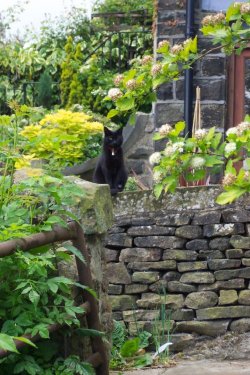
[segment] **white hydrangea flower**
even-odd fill
[[[223,186],[227,186],[233,184],[236,180],[236,175],[235,177],[232,173],[229,173],[225,174],[225,175],[222,180],[222,184]]]
[[[197,169],[202,168],[205,164],[205,159],[201,157],[197,156],[195,156],[191,161],[191,166],[193,169]]]
[[[237,147],[235,142],[228,142],[230,143],[226,144],[225,148],[225,152],[226,154],[230,154],[230,153],[235,151]]]
[[[173,129],[169,124],[166,124],[162,125],[159,129],[159,134],[163,136],[164,134],[164,136],[169,134]]]
[[[151,72],[153,76],[157,76],[156,75],[161,72],[162,68],[162,64],[160,63],[156,63],[158,64],[154,64],[152,67]]]
[[[162,176],[161,172],[159,171],[154,171],[153,174],[153,178],[154,182],[158,183],[161,182]]]
[[[250,4],[241,4],[240,9],[241,14],[250,14]]]
[[[173,144],[173,150],[176,151],[177,151],[181,153],[184,151],[184,142],[177,142]]]
[[[114,83],[116,86],[120,86],[118,85],[123,81],[124,77],[122,74],[118,74],[114,79]]]
[[[152,165],[157,164],[159,164],[161,159],[161,153],[159,152],[154,152],[154,153],[150,155],[149,159],[149,163]]]
[[[163,40],[159,42],[158,45],[158,49],[159,49],[165,46],[169,47],[170,43],[168,40]]]
[[[174,153],[173,145],[170,143],[169,142],[163,152],[165,156],[169,157],[170,156]]]
[[[136,80],[135,79],[131,79],[127,81],[126,86],[127,89],[132,90],[136,88],[137,84]]]
[[[144,55],[146,56],[143,56],[141,60],[141,64],[144,65],[151,63],[153,61],[153,57],[149,55]]]
[[[227,137],[228,136],[231,134],[237,134],[238,132],[237,128],[235,127],[231,127],[233,128],[229,128],[226,133]]]
[[[200,140],[204,138],[207,134],[207,130],[205,129],[199,129],[195,132],[194,137]]]
[[[174,44],[176,45],[173,45],[171,49],[171,53],[176,54],[177,54],[183,50],[183,46],[179,44]]]
[[[111,88],[108,92],[108,97],[110,97],[112,101],[113,99],[114,101],[121,97],[123,95],[120,89],[118,88]]]
[[[250,123],[245,121],[246,122],[241,122],[241,123],[237,125],[238,135],[242,135],[242,133],[246,130],[250,130]]]

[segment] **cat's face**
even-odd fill
[[[113,149],[115,149],[121,147],[123,142],[122,129],[115,131],[114,132],[106,128],[104,128],[104,135],[105,133],[104,141],[104,145]]]

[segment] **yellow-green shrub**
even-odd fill
[[[32,124],[25,127],[20,133],[24,140],[24,155],[32,155],[32,159],[43,159],[59,167],[70,165],[83,161],[92,156],[93,158],[99,151],[103,130],[103,126],[100,122],[92,121],[92,117],[82,112],[73,112],[62,109],[57,112],[51,114],[47,114],[38,124]],[[24,166],[20,160],[18,165]]]

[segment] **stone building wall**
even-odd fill
[[[226,120],[226,81],[227,61],[224,55],[219,50],[215,50],[196,63],[194,67],[194,83],[193,88],[195,101],[195,89],[198,85],[201,89],[201,113],[202,127],[207,128],[215,126],[223,131]],[[181,42],[185,39],[185,34],[186,0],[175,1],[171,0],[158,0],[155,37],[155,48],[161,40],[167,39],[173,44]],[[182,77],[177,81],[167,84],[162,85],[159,89],[157,95],[158,99],[154,109],[156,129],[165,123],[173,124],[184,119],[184,78]],[[203,37],[199,31],[201,24],[201,20],[207,13],[201,10],[201,1],[196,1],[195,16],[195,27],[198,34],[198,48],[200,52],[205,49],[207,50],[214,47],[208,37]]]
[[[107,270],[106,275],[109,281],[109,293],[113,309],[113,317],[118,320],[123,320],[128,327],[131,334],[136,333],[136,327],[151,329],[154,321],[159,315],[159,304],[166,305],[167,310],[171,311],[171,325],[175,332],[173,337],[178,339],[179,335],[194,333],[211,336],[222,334],[229,330],[250,330],[250,197],[248,196],[234,204],[224,207],[218,206],[214,201],[220,190],[220,187],[204,187],[181,188],[173,195],[168,194],[159,200],[155,199],[151,191],[120,194],[114,201],[115,224],[109,232],[106,245]]]

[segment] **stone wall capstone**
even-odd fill
[[[233,204],[221,207],[214,202],[221,189],[219,186],[180,188],[174,194],[166,194],[157,201],[151,190],[119,194],[113,201],[115,223],[109,233],[106,243],[107,273],[109,280],[109,293],[113,310],[113,317],[124,322],[132,335],[136,327],[152,329],[152,321],[158,317],[160,305],[165,304],[167,311],[171,311],[171,323],[175,332],[173,336],[192,333],[211,336],[223,334],[228,330],[238,331],[250,329],[250,239],[249,235],[250,219],[250,195],[246,196]]]

